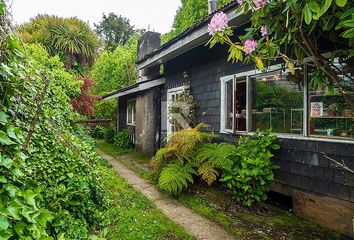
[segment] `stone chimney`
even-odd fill
[[[218,7],[217,0],[208,0],[208,13],[211,14],[218,10]]]
[[[161,46],[160,33],[149,31],[142,35],[138,41],[138,61],[140,61],[153,52]],[[137,81],[140,82],[148,80],[153,78],[159,76],[160,72],[160,66],[153,66],[155,67],[151,67],[139,70],[139,77]]]

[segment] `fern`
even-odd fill
[[[232,166],[233,162],[231,157],[236,154],[237,154],[236,150],[236,146],[229,144],[225,143],[222,143],[218,144],[205,144],[198,150],[197,155],[198,162],[209,165],[215,168],[224,169],[230,169]]]
[[[219,176],[219,172],[216,169],[216,168],[208,164],[204,164],[200,166],[199,166],[197,171],[199,176],[200,176],[202,180],[206,182],[209,186],[217,180]]]
[[[184,189],[182,188],[187,188],[190,183],[193,183],[193,174],[196,174],[196,172],[191,164],[184,164],[186,165],[178,164],[170,164],[162,170],[158,183],[158,185],[161,189],[169,194],[177,195]]]

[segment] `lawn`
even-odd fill
[[[154,204],[141,193],[135,190],[121,178],[117,174],[113,168],[109,166],[102,166],[100,170],[104,184],[104,189],[109,198],[109,208],[106,213],[107,227],[102,232],[106,239],[122,239],[126,240],[147,239],[193,239],[182,227],[171,221],[156,208]]]

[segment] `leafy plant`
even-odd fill
[[[132,147],[132,143],[129,131],[125,129],[126,130],[120,131],[115,135],[114,140],[114,145],[115,145],[122,149],[128,149]]]
[[[100,125],[96,126],[95,127],[93,130],[91,136],[92,134],[92,137],[99,139],[104,139],[106,131],[106,128],[102,126],[98,126]]]
[[[181,130],[172,135],[165,148],[160,149],[152,159],[151,164],[154,170],[152,175],[153,179],[161,189],[167,192],[167,193],[177,195],[185,188],[187,188],[189,184],[193,183],[193,176],[198,174],[203,176],[203,180],[207,181],[208,183],[212,183],[211,178],[207,178],[207,171],[213,171],[205,168],[202,161],[198,161],[196,157],[198,145],[213,137],[212,134],[200,132],[201,128],[206,127],[206,124],[199,124],[194,128]]]
[[[258,131],[251,137],[241,137],[233,150],[229,153],[233,163],[230,167],[221,169],[223,173],[220,179],[220,181],[225,183],[229,188],[234,190],[234,195],[237,202],[249,207],[255,204],[266,200],[267,198],[266,192],[268,191],[269,185],[274,179],[274,175],[273,170],[277,168],[272,162],[271,159],[272,155],[271,150],[275,150],[279,149],[279,145],[275,144],[277,138],[275,135],[271,135],[270,130],[263,133]]]
[[[117,133],[115,129],[112,127],[110,127],[106,129],[105,136],[105,140],[109,143],[114,143],[116,134]]]

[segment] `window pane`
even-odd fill
[[[309,136],[316,137],[335,138],[349,140],[354,140],[354,110],[353,108],[344,97],[336,86],[329,86],[323,83],[323,86],[311,87],[312,83],[316,82],[321,78],[325,78],[325,75],[319,75],[315,73],[311,73],[309,76],[310,89],[309,90]],[[348,99],[354,100],[354,84],[352,78],[354,75],[354,69],[349,67],[346,65],[337,63],[337,68],[344,69],[342,73],[338,75],[341,81],[342,88],[347,92]]]
[[[134,103],[132,105],[132,123],[135,124],[136,122],[136,103],[134,100]]]
[[[233,119],[234,115],[233,106],[233,99],[234,93],[233,84],[233,80],[229,80],[231,81],[226,82],[226,100],[225,98],[226,104],[226,116],[225,118],[226,122],[225,127],[226,125],[226,129],[233,129]]]
[[[251,130],[256,131],[257,129],[266,130],[272,128],[274,133],[303,134],[303,116],[304,96],[303,83],[304,75],[303,71],[297,70],[295,76],[290,73],[285,73],[280,71],[276,72],[258,75],[250,78],[250,82],[252,91],[251,104]]]
[[[132,105],[130,102],[127,107],[128,107],[127,116],[128,114],[127,118],[127,122],[128,124],[132,124]]]

